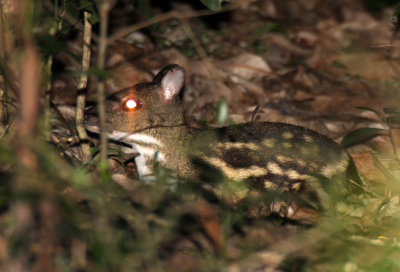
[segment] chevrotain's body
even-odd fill
[[[349,168],[353,167],[350,157],[340,146],[328,138],[310,130],[297,126],[282,123],[260,122],[250,123],[214,129],[199,130],[186,127],[178,95],[184,84],[185,70],[177,65],[169,65],[158,74],[151,83],[142,83],[115,93],[107,98],[106,103],[107,128],[109,138],[131,145],[140,154],[135,159],[140,178],[144,180],[154,180],[153,167],[154,159],[176,172],[180,176],[186,178],[199,178],[202,174],[200,165],[207,165],[219,170],[232,182],[243,181],[248,189],[232,196],[234,200],[239,200],[255,187],[257,192],[270,191],[285,191],[298,192],[300,196],[307,196],[307,200],[326,198],[326,194],[333,191],[341,194],[346,191]],[[296,219],[298,204],[292,201],[274,201],[262,208],[261,214],[275,212]],[[89,114],[87,118],[87,127],[89,131],[98,132],[96,115]],[[132,108],[126,103],[133,99]]]

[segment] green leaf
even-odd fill
[[[155,13],[153,9],[149,4],[148,1],[144,0],[138,0],[136,1],[135,2],[135,6],[138,11],[143,15],[148,18],[154,17],[155,15]]]
[[[82,9],[88,11],[91,15],[89,19],[89,21],[92,25],[97,23],[98,21],[99,23],[99,14],[97,8],[97,7],[93,1],[87,0],[80,0],[80,9]]]
[[[100,175],[100,177],[103,182],[107,182],[110,181],[111,177],[109,169],[109,165],[107,160],[100,160],[97,165],[98,171]]]
[[[399,3],[396,8],[395,12],[394,12],[393,16],[399,16],[400,14],[400,3]]]
[[[391,116],[387,118],[390,123],[400,124],[400,116],[396,115],[397,116]]]
[[[374,112],[378,117],[382,118],[382,117],[381,113],[373,109],[368,107],[364,107],[360,106],[361,107],[355,107],[358,109],[368,111]]]
[[[347,69],[347,66],[341,62],[340,62],[336,60],[335,59],[332,63],[333,66],[341,69]]]
[[[60,52],[64,51],[66,47],[66,43],[62,41],[57,40],[56,38],[50,35],[37,35],[35,38],[41,50],[48,54],[52,56],[56,55]]]
[[[89,187],[92,183],[91,182],[90,176],[87,170],[88,169],[80,168],[73,168],[71,172],[71,176],[70,180],[71,180],[73,184],[79,188],[85,188]]]
[[[225,98],[223,98],[219,100],[216,111],[216,118],[218,123],[221,124],[225,124],[226,121],[228,116],[228,106]]]
[[[368,111],[371,111],[377,114],[381,114],[379,112],[371,108],[367,107],[365,107],[359,106],[355,108]]]
[[[389,108],[384,108],[383,111],[384,113],[389,114],[400,114],[399,109],[398,107],[387,107]]]
[[[284,29],[282,25],[281,24],[276,22],[271,22],[273,23],[266,23],[262,24],[257,28],[256,33],[256,34],[260,36],[261,35],[267,32],[273,32],[280,33],[284,33]]]
[[[221,5],[223,1],[226,1],[224,0],[200,0],[206,7],[212,10],[217,10],[221,8]]]
[[[339,144],[344,147],[350,147],[359,144],[376,136],[380,133],[378,132],[384,131],[384,129],[376,128],[370,128],[366,127],[364,128],[360,128],[353,131],[344,137],[341,143]]]
[[[99,78],[100,79],[115,78],[115,76],[111,73],[104,69],[100,69],[96,67],[92,67],[87,70],[87,75],[90,76],[95,76]]]

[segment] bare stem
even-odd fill
[[[209,74],[216,79],[223,88],[228,89],[224,82],[223,78],[221,77],[221,73],[216,69],[208,57],[206,52],[201,45],[200,41],[198,39],[191,29],[189,24],[186,18],[184,17],[177,17],[180,21],[182,23],[182,27],[185,32],[194,45],[197,51],[202,59],[204,63],[207,68]]]
[[[90,66],[90,57],[91,53],[90,48],[91,39],[92,27],[88,19],[90,18],[90,14],[85,11],[84,14],[84,42],[83,46],[82,67],[83,72],[80,79],[78,86],[79,93],[78,93],[76,105],[76,114],[75,119],[77,132],[81,143],[82,156],[82,160],[84,163],[89,161],[91,158],[90,147],[88,143],[88,136],[85,128],[83,123],[84,121],[85,97],[85,93],[81,90],[86,89],[88,78],[87,74],[85,72]]]
[[[51,73],[51,69],[53,61],[53,57],[49,56],[47,60],[46,67],[46,73],[48,77],[48,81],[45,92],[44,97],[45,98],[44,105],[44,132],[45,138],[48,142],[49,141],[51,140],[51,131],[50,133],[51,127],[50,123],[51,111],[51,105],[50,107],[51,101],[50,93],[51,85],[50,79]]]
[[[44,1],[44,6],[51,10],[55,10],[56,13],[70,23],[75,27],[82,31],[84,31],[84,26],[76,19],[64,10],[58,10],[51,1]],[[99,40],[98,36],[94,33],[91,34],[91,39],[95,41],[96,42],[100,41]]]
[[[28,10],[29,4],[28,0],[19,0],[17,3],[19,9],[17,13],[16,22],[16,34],[20,38],[24,53],[21,66],[19,96],[20,104],[17,128],[17,144],[16,149],[18,165],[18,170],[13,181],[13,191],[18,192],[21,190],[26,190],[32,181],[32,177],[21,173],[35,173],[38,169],[38,160],[36,155],[32,150],[32,146],[35,142],[39,113],[39,93],[40,63],[39,54],[31,34],[28,16]],[[21,201],[18,197],[13,206],[13,213],[16,224],[11,237],[26,237],[33,229],[33,206],[26,201]],[[20,249],[10,261],[7,265],[7,271],[29,271],[28,255]],[[50,266],[46,267],[38,265],[42,271],[52,271]],[[44,259],[40,257],[35,259],[35,265]]]
[[[234,9],[238,6],[234,3],[227,5],[221,9],[217,11],[208,10],[192,11],[181,13],[174,11],[168,12],[151,18],[145,21],[139,23],[132,26],[127,27],[120,30],[108,38],[108,42],[110,43],[138,30],[149,26],[159,22],[174,18],[181,19],[189,18],[198,17],[216,14],[226,12]]]
[[[107,141],[107,137],[105,113],[105,86],[104,79],[100,78],[98,83],[97,94],[97,104],[99,117],[100,129],[100,162],[105,163],[107,162],[107,149],[108,144]],[[103,70],[105,66],[106,51],[107,45],[107,38],[108,16],[109,11],[112,5],[112,1],[108,0],[104,0],[100,7],[100,34],[98,48],[98,66],[99,70]]]
[[[8,116],[7,105],[8,85],[5,79],[4,82],[4,89],[0,90],[0,136],[2,136],[5,132],[5,128],[7,121]],[[0,1],[0,23],[1,27],[0,32],[1,38],[0,36],[1,59],[4,63],[8,62],[6,60],[7,51],[5,39],[5,34],[6,30],[4,14],[4,7],[2,1]]]
[[[390,118],[388,117],[387,116],[386,121],[388,128],[388,135],[391,142],[392,147],[395,158],[398,161],[396,162],[400,162],[399,157],[397,151],[396,145],[393,137],[392,128],[392,123]]]

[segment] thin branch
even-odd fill
[[[106,164],[107,160],[107,152],[108,146],[107,139],[105,107],[105,83],[103,78],[99,78],[98,86],[97,91],[97,104],[99,117],[100,129],[100,162]],[[103,70],[105,66],[106,52],[107,44],[107,36],[108,18],[109,12],[112,6],[114,1],[110,0],[104,0],[100,7],[100,34],[98,48],[98,69]]]
[[[108,39],[108,43],[112,43],[114,41],[124,37],[125,36],[140,29],[147,27],[159,22],[174,18],[181,19],[189,19],[189,18],[205,16],[217,14],[229,11],[234,9],[238,6],[236,4],[232,3],[217,11],[207,10],[195,11],[191,11],[183,13],[179,13],[175,11],[168,12],[151,18],[147,20],[131,26],[124,28],[112,35]]]
[[[35,135],[37,127],[38,119],[38,92],[39,80],[40,76],[38,66],[39,68],[39,62],[38,53],[36,48],[32,40],[25,40],[25,62],[22,67],[22,74],[20,90],[20,124],[19,122],[20,135],[30,137]]]
[[[178,19],[182,22],[182,27],[194,45],[196,49],[203,61],[207,69],[208,73],[218,81],[223,88],[228,89],[229,89],[225,84],[224,80],[221,75],[219,71],[214,66],[208,57],[206,52],[201,45],[200,41],[198,39],[191,29],[186,19],[186,18],[183,17]]]
[[[21,41],[23,48],[23,58],[20,64],[21,66],[19,96],[20,104],[19,117],[17,127],[17,134],[16,151],[18,159],[18,170],[13,181],[13,186],[14,194],[27,189],[28,184],[32,184],[32,177],[27,175],[23,175],[22,172],[29,173],[35,173],[38,169],[38,160],[36,155],[32,150],[32,143],[35,143],[36,133],[38,121],[39,84],[40,76],[39,53],[34,43],[30,32],[28,19],[28,5],[27,0],[20,0],[16,2],[19,8],[16,18],[16,35]],[[13,205],[13,218],[15,226],[11,235],[15,238],[23,237],[32,232],[33,228],[34,216],[33,206],[26,201],[22,201],[18,197]],[[17,250],[6,266],[8,271],[29,271],[28,258],[26,253],[22,250]],[[36,265],[43,259],[40,257],[34,260]],[[38,270],[44,271],[42,266],[38,265]],[[48,272],[53,270],[45,269]],[[37,255],[41,255],[39,250]]]
[[[19,92],[18,92],[20,87],[17,78],[18,78],[12,70],[8,68],[7,62],[6,64],[4,60],[2,57],[0,64],[0,71],[6,84],[16,97],[19,97]]]
[[[91,158],[90,147],[88,143],[88,136],[85,128],[83,123],[84,121],[85,97],[85,93],[81,91],[86,88],[88,79],[87,73],[82,73],[78,86],[78,90],[80,90],[77,97],[76,110],[76,114],[75,118],[76,128],[81,144],[82,156],[82,160],[84,163],[89,161]],[[91,53],[90,48],[91,39],[92,27],[89,21],[90,15],[86,10],[84,13],[84,37],[83,35],[84,42],[83,47],[82,66],[82,70],[85,71],[89,68],[90,64],[90,57]]]
[[[54,6],[54,4],[49,1],[45,1],[44,4],[47,8],[51,10],[56,11],[59,16],[62,17],[75,27],[83,32],[84,32],[84,25],[78,20],[66,12],[64,11],[56,10]],[[94,33],[91,34],[91,39],[98,43],[99,41],[99,37]]]
[[[0,45],[1,51],[1,56],[4,60],[5,62],[5,57],[7,54],[6,44],[5,39],[5,34],[6,28],[4,24],[4,10],[2,1],[0,1],[0,21],[1,27],[0,31],[1,37],[0,36],[1,47]],[[6,103],[2,103],[0,100],[0,136],[4,135],[5,131],[5,127],[7,122],[8,114],[7,107]],[[8,92],[7,88],[8,88],[6,80],[5,82],[3,90],[0,90],[0,99],[4,100],[5,101],[7,100]]]
[[[400,43],[393,43],[389,44],[376,44],[368,46],[371,48],[383,48],[392,47],[396,47],[400,45]]]
[[[392,147],[395,158],[397,162],[400,162],[400,161],[397,150],[396,144],[393,137],[392,128],[392,122],[390,118],[390,116],[389,115],[386,119],[386,121],[388,129],[388,134]]]
[[[51,100],[50,90],[51,88],[51,78],[50,80],[51,74],[51,69],[53,61],[53,57],[49,56],[45,67],[47,76],[47,84],[44,95],[44,136],[47,141],[51,141],[51,126],[50,122],[51,116],[51,106],[50,108]]]
[[[50,125],[51,119],[51,86],[51,70],[53,62],[53,57],[54,56],[50,55],[47,60],[46,67],[45,66],[47,77],[47,84],[44,95],[45,100],[44,103],[44,135],[46,140],[50,142],[51,140],[51,123]],[[49,31],[49,35],[53,37],[55,36],[57,30],[57,26],[53,25],[50,29]]]
[[[7,65],[9,56],[8,52],[9,48],[8,44],[12,43],[13,45],[14,40],[14,36],[9,34],[6,38],[6,35],[10,33],[10,29],[7,25],[6,20],[9,20],[10,14],[6,13],[6,9],[10,9],[9,4],[11,3],[2,3],[5,1],[0,1],[0,35],[1,33],[0,42],[0,48],[1,52],[0,61],[0,71],[2,75],[4,82],[4,93],[0,96],[3,100],[4,104],[0,103],[1,105],[1,117],[0,122],[2,122],[2,125],[5,126],[9,118],[8,114],[8,110],[7,101],[9,97],[9,89],[18,97],[18,89],[16,77],[10,70]],[[7,38],[10,39],[12,40],[7,40]]]

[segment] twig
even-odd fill
[[[20,103],[19,118],[17,126],[17,134],[18,140],[16,144],[18,166],[13,184],[14,194],[27,189],[32,182],[32,177],[21,173],[35,173],[38,169],[38,160],[36,155],[32,150],[32,146],[35,142],[38,121],[39,79],[39,55],[30,32],[29,22],[27,22],[28,5],[27,0],[19,0],[17,3],[18,9],[16,19],[16,31],[17,37],[21,40],[24,51],[23,58],[21,64],[21,70],[19,96]],[[26,201],[22,201],[17,197],[13,207],[13,211],[15,226],[13,230],[12,237],[19,238],[23,237],[26,239],[26,235],[32,232],[33,228],[33,205]],[[28,271],[29,269],[27,254],[22,250],[15,252],[9,265],[6,265],[8,271]],[[39,264],[43,259],[39,254],[44,251],[40,249],[34,262],[38,267],[37,269],[43,271],[53,271],[51,266],[44,267]]]
[[[182,17],[178,18],[181,22],[184,30],[193,43],[197,51],[202,59],[204,63],[207,68],[208,73],[218,81],[221,85],[223,87],[228,90],[229,89],[225,84],[223,79],[218,70],[217,70],[209,59],[206,52],[205,51],[201,45],[201,44],[191,29],[186,19],[187,18]]]
[[[100,133],[100,162],[106,164],[107,160],[107,145],[108,147],[107,138],[105,108],[105,84],[103,78],[99,78],[98,86],[97,91],[97,104],[99,117]],[[106,51],[107,45],[107,36],[108,18],[109,12],[113,4],[113,0],[104,0],[100,7],[100,34],[98,48],[98,69],[103,70],[105,66]]]
[[[179,13],[175,11],[173,11],[156,16],[144,21],[129,27],[124,28],[112,35],[108,39],[108,43],[112,43],[112,42],[121,38],[129,34],[145,27],[147,27],[159,22],[174,18],[181,19],[186,19],[216,14],[226,12],[234,9],[238,6],[233,3],[217,11],[206,10],[198,11],[191,11],[183,13]]]
[[[250,123],[251,121],[252,123],[254,122],[257,115],[260,109],[260,105],[258,103],[257,105],[253,111],[252,114]]]
[[[233,10],[238,6],[234,3],[230,4],[223,7],[223,8],[217,11],[207,10],[195,11],[191,11],[180,14],[175,11],[168,12],[151,18],[147,20],[134,25],[122,29],[112,35],[108,36],[107,43],[109,44],[129,34],[138,30],[152,25],[159,22],[174,18],[188,18],[186,19],[197,17],[207,16],[221,13]],[[76,19],[72,16],[65,12],[57,11],[60,16],[62,15],[65,19],[77,28],[84,32],[84,26]],[[45,1],[45,6],[50,9],[54,10],[55,8],[53,4],[49,1]],[[99,44],[100,38],[95,33],[92,33],[92,40]]]
[[[47,60],[46,67],[47,81],[47,85],[45,90],[44,99],[45,97],[44,106],[44,135],[46,140],[50,142],[51,140],[51,123],[50,125],[51,114],[51,70],[53,62],[53,57],[54,56],[50,55]],[[57,29],[57,25],[53,25],[50,29],[49,34],[50,36],[54,37],[56,33]]]
[[[5,34],[6,28],[4,24],[4,13],[3,4],[1,0],[0,3],[0,21],[1,27],[0,31],[1,35],[0,40],[1,38],[1,44],[0,48],[2,49],[1,52],[1,56],[6,63],[5,58],[6,54],[7,56],[7,52],[5,40]],[[0,136],[4,135],[5,131],[5,127],[7,122],[7,107],[6,103],[2,103],[0,100]],[[6,101],[8,92],[7,87],[7,83],[5,80],[4,89],[0,91],[0,99]]]
[[[22,67],[22,73],[20,91],[20,122],[19,127],[21,137],[27,137],[31,138],[35,135],[38,121],[38,101],[39,71],[39,62],[38,53],[33,41],[27,38],[24,42],[25,46],[25,62]]]
[[[50,108],[51,101],[51,97],[50,93],[51,87],[51,78],[50,80],[51,74],[51,69],[53,61],[53,57],[49,56],[45,67],[47,76],[47,80],[48,80],[44,95],[44,136],[47,141],[51,141],[51,126],[50,122],[51,116],[51,106]]]
[[[400,161],[397,150],[395,142],[393,137],[392,128],[392,122],[389,115],[389,117],[386,118],[386,120],[388,128],[388,135],[391,142],[392,147],[395,158],[397,162],[400,162]]]
[[[84,163],[88,162],[91,158],[90,147],[88,143],[88,136],[85,128],[83,123],[84,121],[85,97],[85,93],[81,91],[86,88],[88,79],[87,73],[82,73],[78,86],[78,90],[80,90],[77,97],[76,108],[76,112],[75,121],[77,133],[79,137],[82,153],[82,160]],[[91,53],[90,48],[91,39],[92,27],[89,21],[90,14],[85,11],[84,14],[84,37],[83,35],[84,42],[83,47],[82,66],[82,70],[85,71],[89,68],[90,64],[90,57]]]
[[[75,27],[84,32],[84,27],[79,20],[78,20],[69,14],[67,12],[63,11],[56,10],[57,14],[62,17],[70,23]],[[48,9],[55,10],[54,4],[49,1],[45,1],[44,4]],[[99,42],[99,37],[94,33],[91,34],[91,39],[95,41],[95,42]]]
[[[391,43],[389,44],[376,44],[368,46],[371,48],[382,48],[393,47],[400,46],[400,43]]]
[[[1,117],[0,121],[5,127],[9,119],[8,112],[8,107],[7,102],[9,98],[9,89],[14,93],[17,98],[18,96],[18,87],[16,83],[16,78],[14,74],[9,70],[7,65],[8,61],[8,55],[9,55],[7,51],[8,47],[6,41],[6,33],[10,33],[10,30],[5,21],[5,20],[9,20],[9,14],[7,14],[5,10],[9,8],[10,3],[2,3],[5,1],[0,1],[0,27],[1,25],[0,34],[1,32],[0,43],[1,54],[0,63],[0,69],[4,83],[4,93],[0,96],[4,101],[1,105],[0,113]],[[13,36],[12,41],[8,41],[9,44],[14,41]],[[13,9],[13,7],[10,8]]]

